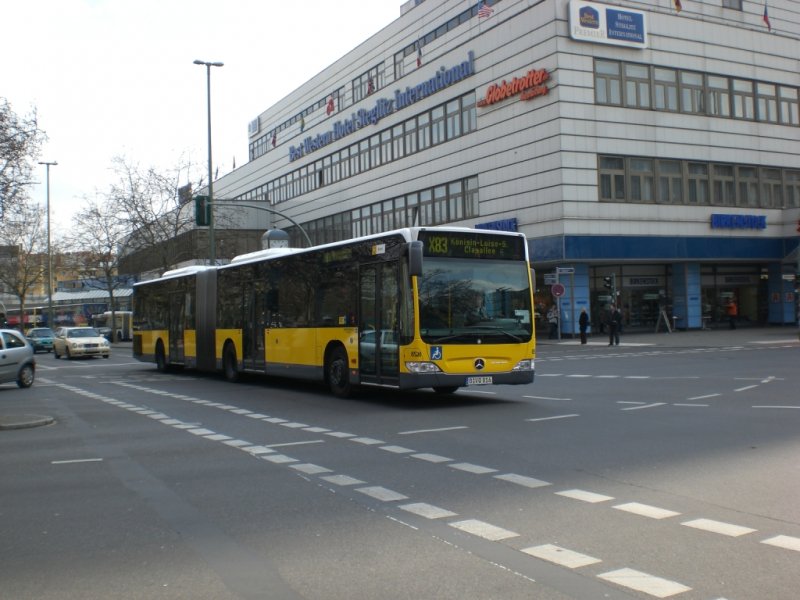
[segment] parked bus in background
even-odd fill
[[[110,337],[111,332],[116,332],[116,337],[112,341],[129,341],[133,339],[133,311],[115,311],[114,316],[114,324],[112,324],[112,311],[107,311],[101,314],[92,315],[92,326],[101,331],[106,337]]]
[[[461,387],[497,384],[523,384],[533,382],[535,351],[532,284],[526,240],[523,234],[447,227],[405,229],[309,248],[263,250],[235,258],[229,265],[218,267],[192,267],[165,273],[161,278],[134,285],[134,357],[155,363],[162,372],[176,365],[220,372],[234,382],[242,372],[324,381],[335,396],[347,396],[355,385],[405,389],[430,388],[448,394]]]

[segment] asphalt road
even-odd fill
[[[599,337],[584,347],[571,340],[540,344],[534,385],[476,388],[445,397],[426,392],[366,391],[349,400],[335,399],[319,386],[251,377],[238,384],[191,372],[163,375],[131,359],[126,348],[118,346],[110,360],[66,361],[38,354],[37,381],[29,391],[0,385],[0,422],[25,413],[54,417],[51,426],[0,431],[0,599],[126,598],[415,599],[544,599],[646,598],[788,600],[800,595],[800,400],[797,393],[798,338],[795,328],[627,336],[612,349]]]

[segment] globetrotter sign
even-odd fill
[[[395,90],[393,98],[378,98],[371,109],[360,109],[348,118],[335,122],[329,131],[305,138],[300,145],[289,147],[289,156],[290,162],[300,158],[350,134],[368,125],[375,125],[382,119],[398,110],[405,108],[470,76],[475,74],[474,53],[470,50],[466,60],[450,68],[443,66],[430,78],[415,86],[408,86],[403,90]]]
[[[498,84],[496,83],[489,86],[486,91],[484,98],[476,102],[479,107],[487,106],[519,94],[521,100],[528,100],[548,93],[548,89],[545,83],[550,77],[548,72],[544,69],[531,69],[527,74],[520,78],[514,77],[510,83],[505,80]]]

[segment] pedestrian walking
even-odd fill
[[[622,325],[622,313],[616,306],[612,305],[611,308],[611,312],[608,324],[609,328],[609,346],[615,345],[619,345],[620,339],[620,332]]]
[[[579,319],[579,327],[581,344],[587,344],[587,331],[589,322],[589,318],[586,309],[582,307],[581,312]]]
[[[547,315],[547,319],[549,324],[549,339],[557,339],[558,335],[558,311],[556,306],[552,305],[548,311]]]
[[[728,318],[729,324],[730,329],[736,329],[736,322],[738,315],[738,308],[734,298],[731,297],[728,301],[726,308],[726,313]]]

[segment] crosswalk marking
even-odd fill
[[[795,551],[800,552],[800,538],[783,535],[779,535],[765,540],[764,539],[761,543]]]
[[[523,549],[522,552],[541,559],[572,569],[603,562],[599,559],[551,544],[542,545]]]
[[[402,494],[380,486],[368,486],[370,487],[359,488],[355,490],[364,494],[379,500],[388,502],[408,499],[408,497]]]
[[[484,474],[488,473],[497,472],[497,469],[494,469],[473,464],[469,463],[453,463],[448,465],[450,467],[459,470],[476,474]]]
[[[461,521],[448,523],[450,526],[479,537],[493,541],[497,541],[520,536],[516,533],[475,519],[469,519]]]
[[[621,569],[601,574],[597,577],[621,586],[642,592],[658,598],[666,598],[693,589],[682,584],[628,568]]]
[[[548,482],[531,477],[510,473],[507,474],[497,475],[493,476],[497,479],[506,481],[530,488],[535,488],[548,486],[553,484]]]
[[[566,490],[555,493],[557,494],[566,497],[590,503],[598,503],[613,500],[613,497],[601,494],[578,489],[573,489],[571,490]]]
[[[457,513],[426,503],[410,503],[412,504],[401,505],[398,507],[408,512],[430,519],[436,519],[457,516]]]
[[[737,537],[757,531],[755,529],[722,522],[709,519],[702,518],[684,522],[683,521],[682,525],[694,528],[732,537]]]
[[[663,519],[679,515],[681,513],[636,502],[631,502],[614,506],[613,508],[634,514],[654,519]]]

